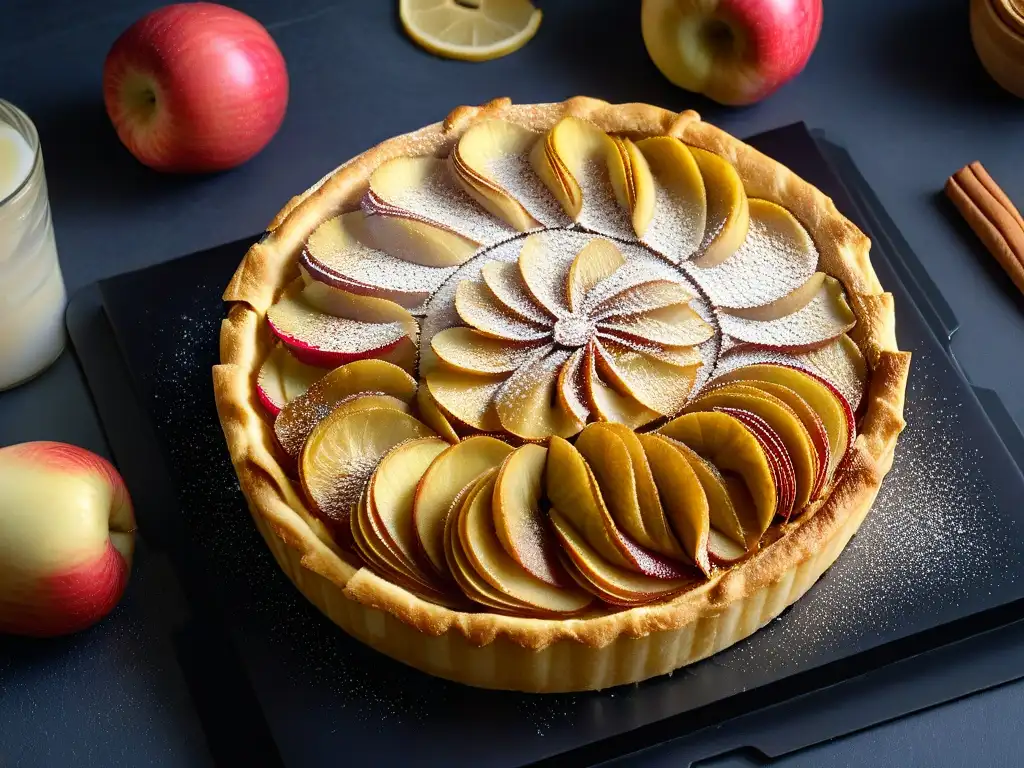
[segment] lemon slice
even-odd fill
[[[400,0],[399,7],[400,19],[407,34],[417,43],[430,52],[443,57],[471,61],[485,61],[501,57],[514,52],[527,43],[536,33],[543,14],[527,0]]]

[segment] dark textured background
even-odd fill
[[[752,109],[725,110],[669,86],[646,58],[640,36],[638,2],[538,2],[547,15],[535,40],[514,56],[478,66],[435,59],[413,47],[398,30],[392,2],[233,2],[266,24],[283,50],[293,83],[289,113],[277,138],[247,166],[216,177],[184,179],[159,176],[140,166],[121,148],[103,112],[99,81],[104,54],[121,30],[155,4],[128,0],[85,4],[67,0],[5,1],[0,29],[0,95],[27,110],[40,129],[64,275],[70,292],[97,279],[259,231],[286,200],[334,165],[386,137],[440,119],[452,106],[507,95],[518,101],[559,100],[580,92],[614,101],[647,101],[674,109],[693,108],[738,136],[799,120],[824,130],[852,156],[962,322],[952,348],[973,382],[998,391],[1017,423],[1024,423],[1023,356],[1019,354],[1023,303],[938,194],[945,177],[971,159],[983,162],[1012,198],[1024,202],[1024,104],[1002,93],[987,79],[970,48],[966,0],[828,0],[821,42],[804,74],[773,97]],[[0,641],[0,765],[204,765],[206,748],[175,661],[153,618],[148,595],[161,590],[162,564],[142,549],[135,578],[120,609],[99,627],[71,639],[35,644]],[[1008,686],[790,757],[784,765],[1017,765],[1024,684]],[[67,354],[50,372],[26,387],[0,395],[0,443],[57,438],[105,453],[101,432],[74,360]],[[716,760],[718,767],[754,764],[742,756]],[[522,66],[546,73],[530,80],[513,76]],[[670,764],[671,757],[650,756],[646,764]]]

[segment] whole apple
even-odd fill
[[[0,633],[36,636],[57,636],[86,628],[107,614],[118,603],[129,577],[134,546],[135,521],[131,500],[121,476],[107,460],[89,451],[69,444],[43,441],[18,444],[0,449]]]
[[[149,167],[165,172],[208,172],[228,169],[244,163],[264,148],[280,127],[287,109],[289,82],[283,55],[262,24],[239,11],[216,4],[196,2],[171,5],[155,10],[135,23],[116,40],[106,58],[103,74],[105,108],[122,142],[136,158]]]
[[[660,71],[673,83],[685,89],[703,94],[717,102],[729,105],[749,104],[765,98],[801,71],[806,64],[819,38],[823,15],[822,0],[644,0],[641,14],[642,32],[649,55]]]

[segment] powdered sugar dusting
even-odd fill
[[[810,344],[820,344],[836,337],[850,329],[854,323],[852,314],[846,306],[838,304],[834,295],[826,290],[821,290],[800,310],[773,320],[763,321],[747,319],[722,312],[719,317],[722,332],[740,341],[761,345],[780,348],[805,347]]]
[[[629,212],[619,205],[614,192],[607,163],[589,159],[583,164],[577,179],[582,191],[582,208],[577,220],[580,225],[591,231],[623,240],[632,241],[636,240]]]
[[[356,354],[386,347],[400,340],[406,333],[406,329],[399,322],[381,323],[368,323],[324,314],[309,307],[305,303],[295,299],[284,298],[270,308],[267,314],[268,320],[276,333],[289,343],[325,352],[343,354]]]
[[[524,207],[528,213],[544,227],[550,228],[571,226],[572,222],[561,206],[534,171],[529,159],[529,150],[522,154],[505,154],[489,159],[486,170],[491,179]]]
[[[680,195],[664,186],[655,177],[654,182],[655,201],[654,214],[642,239],[643,243],[675,263],[688,260],[696,253],[704,234],[704,216],[702,210],[695,210],[695,206]]]

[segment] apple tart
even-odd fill
[[[581,96],[560,104],[513,105],[506,99],[454,110],[444,121],[384,142],[349,161],[287,204],[242,261],[223,297],[229,304],[214,385],[221,423],[252,516],[280,565],[302,593],[347,632],[384,653],[431,674],[479,686],[541,692],[598,689],[658,676],[708,656],[753,633],[801,596],[835,560],[867,513],[890,464],[899,432],[910,355],[897,349],[892,296],[882,290],[868,257],[869,241],[825,196],[786,168],[689,112],[679,114],[642,104],[614,105]]]

